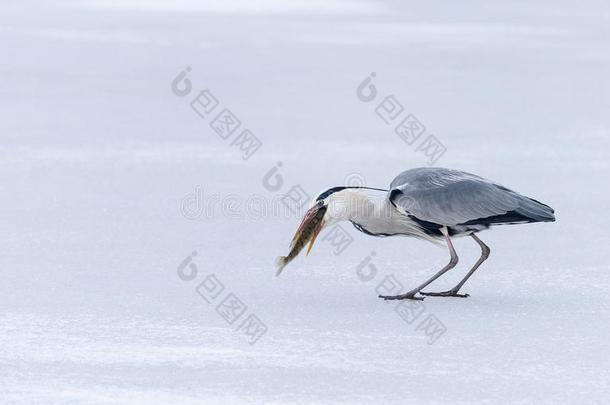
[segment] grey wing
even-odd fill
[[[406,171],[397,176],[391,184],[389,194],[390,200],[399,210],[420,220],[448,226],[463,224],[499,224],[504,223],[554,221],[553,209],[544,204],[519,194],[500,185],[472,174],[455,170],[438,168],[419,168]]]

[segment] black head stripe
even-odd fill
[[[325,199],[334,193],[340,191],[347,189],[365,189],[381,191],[385,191],[387,192],[388,190],[376,188],[361,186],[337,186],[329,189],[320,194],[317,198],[316,201],[320,201]]]
[[[317,198],[316,201],[320,201],[325,199],[334,193],[345,189],[349,187],[342,186],[338,186],[329,189],[320,194]]]

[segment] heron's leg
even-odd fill
[[[429,293],[421,292],[422,295],[431,296],[443,296],[464,297],[468,297],[470,294],[458,294],[458,292],[461,288],[472,275],[478,268],[489,256],[490,252],[490,248],[473,233],[471,235],[474,240],[478,243],[481,248],[481,256],[464,278],[453,288],[450,290],[438,293]]]
[[[379,295],[379,297],[388,300],[399,300],[406,299],[423,300],[425,297],[415,297],[416,294],[449,270],[456,266],[458,262],[458,257],[456,252],[454,248],[446,227],[442,227],[441,231],[445,237],[450,254],[450,259],[449,263],[433,276],[421,285],[414,289],[404,294],[393,296],[387,296]]]

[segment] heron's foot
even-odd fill
[[[382,298],[385,300],[402,300],[406,299],[417,300],[424,300],[425,297],[422,297],[416,296],[417,292],[409,292],[404,294],[391,296],[380,295],[377,297]]]
[[[428,296],[449,297],[457,297],[464,298],[469,297],[469,294],[458,294],[457,291],[449,290],[450,291],[438,292],[420,292],[421,295]]]

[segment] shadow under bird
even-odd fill
[[[318,235],[323,228],[341,221],[349,221],[360,231],[368,235],[382,237],[401,235],[417,237],[435,243],[445,243],[450,253],[450,262],[425,282],[404,294],[379,297],[388,300],[414,299],[423,300],[423,296],[466,297],[470,295],[458,293],[465,283],[488,257],[491,249],[476,235],[481,231],[497,225],[555,221],[554,210],[547,205],[513,191],[497,183],[463,171],[441,168],[415,168],[401,173],[391,182],[389,190],[367,187],[336,186],[322,192],[312,203],[293,237],[288,255],[279,257],[277,261],[277,275],[297,256],[307,243],[309,253]],[[451,290],[440,292],[423,292],[422,290],[445,273],[456,266],[458,258],[451,239],[460,236],[470,236],[481,247],[481,256],[462,280]]]

